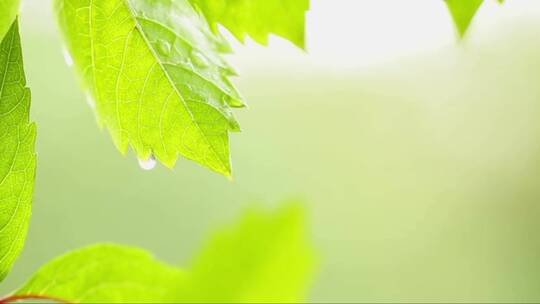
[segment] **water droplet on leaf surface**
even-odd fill
[[[209,66],[209,62],[207,58],[200,52],[196,50],[193,50],[191,53],[192,62],[196,65],[201,68],[205,68]]]
[[[138,163],[142,170],[150,170],[154,169],[157,163],[157,162],[154,156],[152,154],[147,160],[139,159],[138,158]]]
[[[171,45],[169,42],[162,40],[158,40],[157,43],[157,49],[158,53],[164,56],[168,56],[170,53],[171,49]]]

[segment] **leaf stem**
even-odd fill
[[[2,298],[0,298],[0,304],[5,304],[14,303],[19,301],[32,300],[48,300],[57,303],[71,303],[67,301],[62,299],[61,299],[44,295],[35,295],[30,294],[26,295],[15,295],[9,296]]]

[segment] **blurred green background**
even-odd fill
[[[211,230],[237,218],[243,209],[254,202],[276,207],[283,199],[300,198],[307,202],[313,241],[320,255],[320,266],[309,295],[309,301],[540,301],[540,178],[540,22],[534,13],[491,25],[491,31],[473,31],[467,41],[456,46],[452,37],[439,46],[370,65],[334,64],[331,57],[326,64],[313,64],[314,58],[287,45],[283,54],[251,46],[253,56],[241,62],[242,50],[231,60],[239,66],[241,76],[235,80],[251,107],[237,112],[244,132],[232,135],[233,182],[184,159],[172,171],[161,166],[152,171],[141,171],[133,154],[124,157],[116,151],[106,130],[100,130],[72,71],[63,61],[61,42],[54,25],[48,1],[27,0],[23,11],[22,30],[27,77],[33,93],[32,117],[38,124],[38,167],[33,216],[24,252],[0,290],[4,293],[17,287],[43,263],[66,251],[97,242],[116,242],[143,247],[170,263],[186,265]],[[346,28],[341,35],[363,42],[353,28]],[[446,17],[442,1],[437,13]],[[333,45],[337,53],[344,45]]]

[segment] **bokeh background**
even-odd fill
[[[22,31],[27,77],[33,92],[32,119],[38,123],[38,167],[33,216],[24,252],[0,290],[4,293],[18,286],[43,263],[66,251],[97,242],[116,242],[142,247],[172,264],[187,265],[210,231],[237,218],[245,208],[254,202],[276,208],[284,199],[299,198],[306,202],[312,238],[321,260],[309,296],[309,301],[427,301],[459,301],[510,302],[540,301],[540,59],[540,3],[536,0],[507,0],[505,6],[486,0],[464,42],[457,44],[453,26],[443,0],[313,0],[308,19],[308,53],[298,50],[285,41],[275,37],[267,49],[250,42],[245,46],[235,44],[236,54],[229,57],[241,74],[235,81],[251,106],[237,112],[244,132],[232,135],[233,182],[184,159],[172,171],[161,166],[151,171],[141,171],[133,154],[122,156],[116,151],[106,130],[100,130],[79,86],[74,71],[65,64],[49,0],[23,0]]]

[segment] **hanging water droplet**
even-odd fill
[[[157,43],[157,49],[158,53],[164,56],[168,56],[170,53],[171,49],[171,45],[169,42],[162,40],[158,40]]]
[[[67,65],[71,67],[73,64],[74,63],[71,55],[67,49],[65,48],[63,48],[63,53],[64,59]]]
[[[154,156],[152,155],[146,160],[138,159],[138,163],[140,167],[144,170],[150,170],[154,169],[157,163],[157,162]]]
[[[87,93],[86,96],[86,101],[88,105],[91,109],[95,109],[96,105],[95,101],[91,93]]]
[[[205,68],[209,66],[209,62],[207,58],[200,52],[194,49],[191,53],[192,62],[196,65],[201,68]]]

